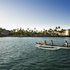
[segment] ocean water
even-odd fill
[[[0,70],[70,70],[70,49],[64,49],[56,50],[52,50],[40,49],[34,46],[36,45],[35,42],[43,42],[45,39],[49,44],[51,39],[52,40],[53,40],[54,43],[58,45],[63,45],[65,40],[67,40],[70,46],[70,38],[68,37],[1,37],[0,40]]]

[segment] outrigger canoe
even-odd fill
[[[36,44],[36,47],[43,49],[52,50],[64,49],[70,49],[70,47],[61,46],[53,45],[46,45]]]

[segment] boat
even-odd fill
[[[55,45],[50,45],[46,44],[48,45],[42,44],[43,45],[39,44],[36,44],[36,47],[43,49],[52,50],[64,49],[70,49],[70,47],[61,46]]]

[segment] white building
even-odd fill
[[[64,31],[62,32],[57,32],[55,33],[61,36],[70,36],[70,29],[64,29]]]
[[[65,32],[64,36],[65,35],[66,36],[70,36],[70,29],[66,29]]]

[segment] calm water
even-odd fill
[[[53,40],[55,44],[59,44],[62,45],[66,39],[70,45],[70,38],[66,37],[61,37],[63,38],[59,37],[37,37],[39,38],[35,37],[37,38],[31,37],[3,37],[1,38],[0,39],[0,70],[70,70],[70,51],[69,49],[65,50],[67,49],[63,50],[65,49],[57,50],[53,51],[53,50],[40,49],[36,47],[35,46],[35,42],[43,42],[45,40],[49,42],[49,44],[51,39]]]

